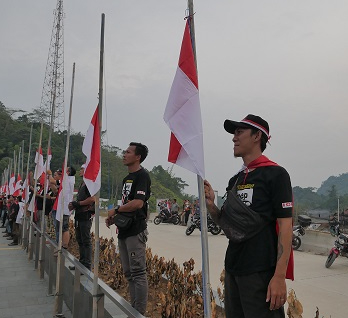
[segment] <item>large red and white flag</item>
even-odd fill
[[[34,178],[39,179],[42,174],[45,170],[44,161],[43,159],[42,148],[40,147],[39,151],[36,151],[35,162],[36,166],[35,167]]]
[[[46,161],[44,165],[44,170],[45,168],[44,172],[46,170],[50,170],[50,165],[52,157],[51,149],[49,149],[48,152],[48,156]]]
[[[176,164],[204,178],[205,171],[204,166],[203,139],[203,132],[199,97],[198,84],[198,80],[190,34],[189,23],[188,18],[186,25],[183,38],[178,66],[169,96],[164,115],[164,120],[171,130],[171,137],[169,150],[168,161]]]
[[[14,191],[13,195],[15,196],[19,196],[21,194],[22,184],[22,180],[20,174],[18,174],[16,183],[15,184]]]
[[[14,173],[12,173],[9,181],[9,194],[12,195],[14,194],[15,188],[15,177]]]
[[[84,173],[83,178],[86,185],[89,191],[91,196],[95,195],[100,189],[101,185],[101,161],[100,138],[99,115],[99,104],[96,109],[85,137],[82,148],[82,152],[87,156],[86,160]]]

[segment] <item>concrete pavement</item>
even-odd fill
[[[53,317],[55,297],[51,295],[47,295],[48,287],[47,279],[40,280],[38,271],[34,269],[34,261],[28,261],[28,254],[23,250],[21,246],[8,246],[9,241],[1,233],[0,238],[0,318],[46,318]],[[64,304],[63,309],[63,313],[66,318],[71,317],[71,313]]]
[[[304,309],[303,318],[314,318],[317,306],[320,313],[319,317],[332,318],[348,318],[348,306],[345,305],[348,298],[348,258],[338,257],[329,269],[325,268],[326,255],[317,255],[301,251],[294,251],[295,257],[295,281],[287,281],[287,287],[294,290]],[[149,238],[148,245],[152,250],[153,254],[165,257],[166,261],[174,258],[177,263],[181,264],[191,258],[195,259],[195,268],[197,271],[201,269],[201,242],[200,233],[197,229],[189,236],[185,236],[185,226],[177,226],[170,224],[164,224],[156,225],[149,221]],[[228,241],[225,236],[221,235],[214,236],[208,232],[210,269],[210,280],[213,291],[222,286],[219,280],[224,264],[224,259]],[[115,232],[115,228],[107,229],[101,221],[101,235],[109,237],[111,236],[116,237]],[[310,235],[303,237],[303,242],[308,245],[310,241]],[[328,242],[327,247],[333,242],[331,235],[327,235]]]

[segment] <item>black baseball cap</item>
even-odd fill
[[[258,129],[266,136],[268,141],[270,139],[269,128],[267,121],[260,117],[252,114],[248,114],[246,117],[239,122],[226,119],[224,122],[224,129],[229,133],[234,134],[236,128],[252,128],[249,126],[251,126]]]

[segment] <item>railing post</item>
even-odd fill
[[[40,233],[37,229],[36,233],[35,242],[35,269],[38,269],[39,256],[40,240]]]
[[[80,284],[81,272],[80,271],[76,266],[75,271],[74,283],[73,300],[73,309],[72,307],[73,318],[79,318],[79,312],[81,304],[80,305],[81,292],[80,288]]]

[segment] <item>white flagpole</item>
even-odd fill
[[[98,305],[99,297],[103,297],[98,294],[98,288],[99,254],[100,247],[99,230],[99,206],[100,190],[96,193],[95,212],[95,240],[94,263],[94,268],[93,291],[93,309],[92,318],[98,318]],[[102,115],[103,93],[103,82],[104,60],[104,37],[105,19],[105,15],[106,14],[102,13],[101,18],[101,30],[100,53],[100,57],[99,80],[99,114],[99,123],[100,135],[101,137],[102,119]],[[100,170],[101,168],[101,162],[100,164]],[[102,306],[100,307],[103,311]],[[101,151],[101,149],[98,150]]]
[[[23,231],[22,244],[25,249],[27,248],[28,244],[28,238],[27,223],[28,219],[27,215],[27,211],[29,203],[30,202],[25,202],[25,207],[24,211],[25,215],[24,214]],[[30,187],[29,168],[30,161],[31,147],[32,139],[32,135],[33,125],[31,125],[30,135],[29,144],[28,156],[27,161],[26,172],[27,188],[26,190],[27,192]],[[23,148],[23,152],[24,154],[24,150]],[[24,156],[23,154],[23,158],[24,160]]]
[[[58,250],[57,268],[56,283],[55,309],[55,314],[62,314],[63,296],[63,282],[61,277],[61,273],[64,263],[62,252],[62,242],[63,230],[62,232],[63,224],[63,217],[65,209],[66,202],[64,202],[65,197],[64,195],[67,188],[69,182],[67,174],[67,166],[69,151],[70,140],[71,124],[72,111],[73,99],[74,83],[75,79],[75,63],[73,63],[72,83],[71,88],[71,92],[69,114],[68,125],[66,146],[65,153],[64,165],[63,170],[63,178],[61,186],[61,204],[57,206],[57,214],[59,206],[61,209],[60,214]],[[56,199],[58,201],[58,195]]]
[[[33,205],[33,211],[31,211],[30,220],[29,240],[28,257],[29,261],[33,259],[33,242],[34,238],[33,223],[33,217],[35,210],[35,203],[37,191],[37,181],[39,176],[37,174],[39,169],[35,169],[36,172],[34,176],[34,190],[31,201],[33,202],[32,207]],[[41,126],[39,143],[38,150],[38,158],[39,160],[41,146],[42,144],[43,125],[43,121],[41,121]]]
[[[197,175],[198,189],[200,210],[201,216],[200,220],[201,222],[201,235],[202,257],[202,267],[203,289],[204,313],[204,318],[211,318],[211,303],[210,292],[211,288],[209,274],[209,259],[208,242],[207,219],[207,210],[205,200],[205,196],[203,180],[201,176]],[[195,34],[194,23],[194,17],[193,0],[188,0],[189,17],[189,21],[191,40],[193,49],[194,59],[196,65],[197,77],[198,77],[197,63],[196,56]]]

